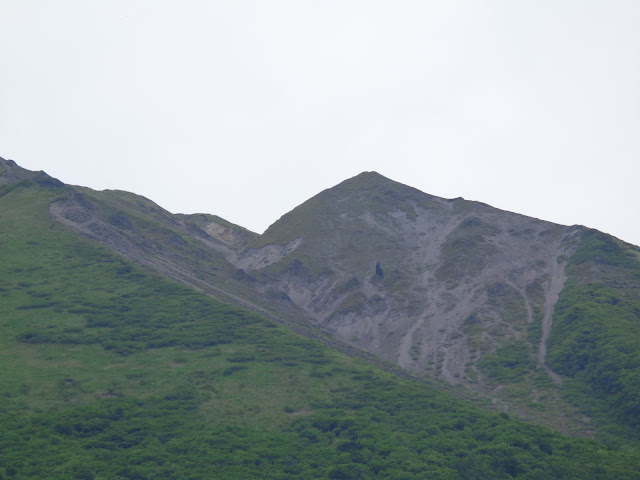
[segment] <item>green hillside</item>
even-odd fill
[[[563,388],[567,397],[606,426],[609,435],[640,436],[640,248],[623,242],[595,230],[585,229],[580,246],[570,259],[567,270],[569,278],[556,306],[553,329],[549,338],[549,364],[554,370],[569,378]]]
[[[400,378],[301,337],[253,313],[222,304],[172,281],[149,273],[107,249],[49,220],[48,204],[66,190],[59,184],[39,186],[29,181],[0,188],[0,396],[0,479],[207,479],[211,478],[448,479],[634,479],[640,477],[640,454],[631,447],[608,448],[594,441],[564,437],[545,429],[474,407],[419,382]]]

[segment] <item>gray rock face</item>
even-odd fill
[[[551,315],[564,281],[564,265],[579,240],[580,227],[567,227],[499,210],[477,202],[440,199],[389,180],[375,173],[364,173],[318,195],[279,220],[260,239],[261,248],[252,249],[251,262],[242,264],[261,280],[262,284],[283,291],[299,307],[308,313],[315,325],[343,339],[412,371],[439,376],[453,383],[468,383],[477,377],[477,361],[505,340],[524,338],[530,323],[542,323],[543,336],[532,347],[537,352],[539,362],[544,366],[545,340],[551,327]]]

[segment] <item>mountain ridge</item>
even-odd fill
[[[51,218],[105,245],[137,263],[219,298],[266,314],[300,332],[357,356],[359,349],[426,379],[437,378],[470,390],[523,417],[565,431],[591,435],[607,415],[605,407],[587,407],[585,394],[574,390],[605,381],[588,352],[581,367],[566,369],[567,352],[585,349],[579,338],[560,339],[554,326],[556,304],[562,304],[562,323],[601,283],[613,288],[611,295],[626,309],[616,317],[616,323],[635,313],[632,292],[637,291],[637,279],[630,273],[640,249],[603,234],[597,242],[591,229],[580,226],[564,226],[491,207],[480,202],[435,197],[372,172],[364,172],[310,198],[275,222],[260,236],[215,216],[170,214],[145,198],[119,191],[96,192],[82,187],[70,187],[50,205]],[[635,360],[625,357],[622,369],[616,366],[615,388],[602,387],[600,406],[615,398],[620,418],[634,418],[632,384],[625,380],[634,370]],[[600,261],[613,255],[620,259],[616,268]],[[608,342],[618,342],[621,334],[611,329]],[[588,325],[573,327],[590,335]],[[20,181],[34,181],[30,172]],[[585,258],[587,244],[593,247]],[[9,163],[5,169],[20,168]],[[578,265],[575,255],[584,257]]]

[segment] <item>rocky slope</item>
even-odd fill
[[[22,182],[60,189],[60,194],[50,205],[51,219],[97,241],[144,266],[221,299],[265,313],[300,332],[355,355],[370,354],[424,378],[436,377],[489,396],[506,409],[561,430],[590,434],[595,426],[581,408],[589,394],[574,394],[592,383],[601,389],[600,398],[619,398],[622,423],[634,416],[634,383],[626,380],[635,375],[636,348],[624,342],[624,331],[634,331],[640,323],[640,307],[636,301],[640,283],[640,249],[580,226],[563,226],[500,210],[478,202],[437,198],[368,171],[322,192],[280,218],[261,236],[212,215],[174,215],[141,196],[119,191],[97,192],[86,188],[67,186],[41,172],[30,172],[0,158],[0,184],[5,191]],[[586,337],[599,346],[607,327],[607,341],[629,354],[613,368],[623,383],[605,378],[598,367],[603,361],[589,350],[575,367],[571,352],[583,351]],[[596,306],[612,318],[594,330],[587,314],[575,316],[603,285],[614,292]],[[562,304],[561,329],[554,328],[556,305]],[[567,328],[582,332],[579,336],[565,334]],[[564,390],[574,392],[568,403]]]
[[[276,285],[297,305],[309,313],[314,323],[342,338],[413,371],[440,376],[452,383],[466,383],[477,377],[475,362],[505,340],[526,337],[527,327],[535,322],[541,323],[543,333],[535,349],[541,366],[545,363],[545,340],[551,328],[553,308],[565,280],[564,265],[579,241],[580,227],[566,227],[499,210],[486,205],[461,199],[447,200],[428,195],[370,172],[362,174],[318,195],[283,217],[268,229],[243,256],[252,262],[235,262],[270,286]]]

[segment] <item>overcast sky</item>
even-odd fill
[[[434,195],[479,200],[493,206],[563,224],[585,224],[639,245],[640,239],[640,0],[498,1],[325,1],[0,0],[0,155],[32,170],[43,170],[65,182],[100,189],[122,189],[142,194],[172,212],[216,214],[258,232],[312,195],[358,173],[371,170]]]

